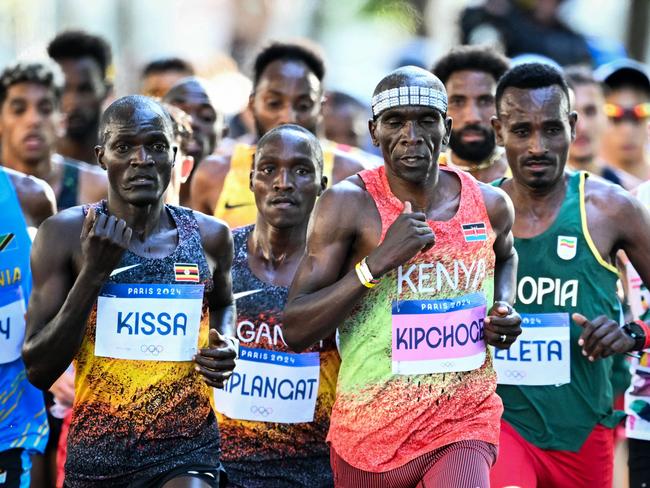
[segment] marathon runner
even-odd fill
[[[65,485],[70,487],[219,486],[219,436],[211,402],[212,387],[221,388],[234,367],[235,347],[231,338],[234,315],[230,275],[232,248],[230,231],[214,218],[162,203],[176,152],[170,116],[159,104],[141,95],[120,98],[105,110],[100,123],[100,145],[97,149],[98,163],[107,171],[111,184],[107,201],[70,209],[46,221],[36,239],[32,253],[34,290],[27,315],[27,332],[23,355],[31,383],[45,390],[75,359],[76,395],[68,441]],[[80,241],[69,238],[80,234]]]
[[[504,403],[499,460],[490,474],[493,487],[612,487],[613,428],[622,418],[612,410],[611,355],[642,348],[646,337],[643,327],[633,324],[620,328],[621,306],[616,295],[617,269],[613,264],[616,251],[623,249],[646,281],[650,278],[650,262],[648,258],[650,217],[639,202],[619,186],[583,172],[566,172],[565,166],[570,145],[575,137],[577,114],[571,111],[568,86],[561,72],[546,64],[534,63],[515,66],[500,79],[496,92],[497,118],[493,120],[498,144],[504,146],[513,177],[498,182],[512,199],[517,211],[513,231],[519,258],[517,297],[518,310],[523,314],[523,333],[516,347],[494,355],[500,384],[498,392]]]
[[[313,220],[305,254],[292,285],[285,314],[285,339],[290,347],[300,351],[339,330],[342,360],[328,438],[335,481],[337,487],[487,486],[490,466],[495,461],[502,404],[496,393],[496,377],[486,344],[508,348],[520,332],[518,315],[512,308],[517,260],[510,231],[514,211],[506,195],[454,168],[437,166],[440,149],[448,140],[452,122],[447,116],[447,98],[443,84],[428,71],[410,66],[391,72],[376,87],[372,101],[373,119],[370,124],[373,143],[381,149],[386,166],[350,177],[321,196]]]
[[[449,164],[456,168],[467,171],[480,181],[489,183],[505,175],[508,167],[503,150],[496,145],[494,133],[490,122],[495,113],[494,97],[497,81],[509,67],[509,60],[489,47],[483,46],[462,46],[454,49],[438,60],[432,71],[445,85],[449,101],[448,113],[454,123],[450,138],[448,150],[443,155],[442,162]]]
[[[105,197],[107,193],[107,181],[105,173],[100,169],[83,163],[65,158],[55,152],[57,127],[60,115],[59,110],[60,86],[53,70],[41,63],[20,63],[7,67],[0,75],[0,134],[1,156],[0,163],[4,166],[45,180],[55,192],[57,204],[59,210],[80,204],[93,202]]]
[[[309,131],[297,125],[282,125],[267,132],[258,142],[251,183],[258,210],[256,224],[234,230],[235,256],[233,264],[233,286],[237,302],[237,336],[241,345],[237,368],[225,389],[217,391],[215,400],[222,442],[222,458],[231,486],[249,488],[300,487],[311,488],[332,486],[333,481],[326,438],[340,360],[333,337],[327,338],[300,355],[290,352],[283,338],[282,312],[285,306],[289,287],[304,251],[307,227],[316,198],[325,189],[327,181],[322,175],[323,157],[319,142]]]
[[[318,52],[302,44],[274,42],[257,54],[254,65],[253,88],[249,103],[256,125],[258,137],[276,126],[289,123],[300,125],[315,134],[319,134],[322,117],[323,79],[325,72],[324,61]],[[203,165],[197,169],[191,192],[194,208],[206,213],[211,213],[227,222],[232,228],[255,223],[256,209],[253,195],[249,189],[249,177],[256,146],[240,143],[232,147],[232,153]],[[347,147],[343,148],[328,141],[322,141],[324,152],[324,174],[335,183],[373,164],[377,158],[361,151]]]
[[[43,181],[0,167],[0,205],[4,216],[0,220],[0,399],[0,485],[4,488],[30,487],[31,455],[44,452],[48,436],[48,425],[43,396],[41,392],[29,383],[21,356],[21,349],[25,333],[25,311],[30,295],[32,285],[29,255],[34,230],[47,218],[56,212],[53,190]]]
[[[188,77],[180,80],[169,90],[163,98],[164,102],[179,108],[191,116],[193,134],[186,148],[187,154],[194,159],[194,168],[187,181],[181,186],[180,199],[182,205],[198,209],[193,201],[193,194],[190,190],[194,172],[203,161],[215,159],[221,160],[219,156],[214,153],[222,138],[226,135],[227,131],[223,114],[215,107],[210,89],[205,81],[195,77]],[[207,214],[213,214],[210,210]]]
[[[57,149],[62,156],[92,164],[96,164],[94,148],[97,144],[98,126],[104,103],[112,92],[112,84],[108,77],[108,72],[111,65],[111,49],[107,42],[101,37],[81,31],[64,31],[56,36],[48,46],[48,55],[58,63],[64,74],[65,80],[61,98],[61,110],[65,117],[65,135],[58,140]]]

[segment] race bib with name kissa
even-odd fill
[[[217,411],[231,418],[243,420],[283,423],[313,422],[319,385],[320,365],[320,357],[318,352],[302,353],[298,354],[272,351],[273,350],[240,347],[240,354],[236,362],[235,370],[223,389],[214,389],[214,398]]]
[[[120,359],[167,361],[190,361],[197,351],[204,289],[204,285],[140,284],[107,284],[102,289],[98,298],[95,355]]]
[[[425,374],[469,371],[481,367],[485,360],[486,350],[483,329],[486,312],[486,301],[483,293],[475,293],[455,298],[432,300],[414,300],[394,301],[392,307],[392,373],[397,374]]]

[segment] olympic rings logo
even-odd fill
[[[261,415],[262,417],[266,417],[271,414],[272,414],[273,410],[272,408],[268,407],[252,405],[250,409],[251,413]]]
[[[141,352],[146,354],[150,354],[154,356],[158,356],[159,354],[163,352],[164,348],[162,345],[146,345],[142,344],[140,348]]]
[[[519,380],[523,379],[527,376],[526,375],[525,371],[515,370],[506,370],[505,372],[505,376],[512,379]]]

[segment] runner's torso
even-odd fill
[[[213,286],[201,241],[197,222],[190,209],[166,206],[177,228],[178,244],[172,253],[161,259],[146,258],[127,251],[104,287],[89,317],[85,335],[76,358],[76,395],[68,441],[68,456],[66,466],[66,483],[72,487],[95,483],[104,486],[128,484],[157,475],[184,464],[200,464],[217,465],[219,454],[218,430],[211,404],[211,390],[203,381],[191,362],[192,350],[208,345],[209,315],[206,294]],[[106,213],[105,201],[94,205],[98,213]]]
[[[367,471],[380,472],[400,467],[415,458],[442,446],[461,440],[474,439],[497,444],[502,404],[495,393],[496,381],[489,353],[485,353],[482,325],[486,307],[492,304],[495,259],[493,245],[495,238],[478,184],[472,177],[451,168],[443,169],[461,180],[462,189],[457,213],[449,221],[428,221],[436,236],[435,246],[384,276],[377,288],[371,289],[339,329],[342,361],[328,439],[339,456],[351,465]],[[381,239],[403,209],[403,204],[392,194],[383,168],[359,173],[379,212],[382,230]],[[405,374],[429,365],[441,373]]]
[[[255,223],[257,212],[254,196],[249,187],[250,173],[254,158],[256,146],[239,143],[234,146],[229,171],[224,181],[223,188],[216,206],[214,215],[228,223],[231,229]],[[331,182],[335,156],[334,150],[336,145],[328,141],[322,141],[324,162],[323,174]]]
[[[3,215],[0,221],[0,452],[14,448],[20,448],[43,452],[47,440],[48,428],[42,392],[31,385],[27,379],[25,367],[20,355],[25,332],[25,311],[31,290],[32,282],[29,260],[31,241],[18,197],[8,174],[0,166],[0,205]]]
[[[327,339],[300,354],[291,353],[282,336],[282,313],[287,301],[288,289],[263,282],[252,273],[248,263],[248,238],[255,226],[247,226],[233,231],[235,254],[232,268],[234,293],[237,297],[237,335],[240,342],[240,357],[236,370],[223,391],[217,391],[215,398],[219,424],[222,442],[222,459],[225,463],[234,462],[278,460],[328,455],[329,449],[325,442],[329,424],[329,418],[335,394],[336,382],[340,361],[333,338]],[[240,471],[244,465],[238,464]]]
[[[553,312],[569,324],[569,342],[562,355],[570,354],[570,382],[560,385],[553,384],[562,382],[550,377],[546,386],[517,386],[500,384],[497,390],[504,403],[504,418],[526,439],[540,448],[577,451],[597,424],[613,427],[619,418],[612,413],[611,357],[592,362],[583,357],[577,341],[583,329],[570,320],[570,314],[577,312],[591,319],[603,314],[618,322],[622,317],[616,293],[617,270],[600,256],[587,229],[584,189],[587,173],[570,173],[565,199],[553,224],[542,234],[530,239],[515,238],[515,247],[519,256],[516,309],[520,314],[529,314],[533,321]],[[523,325],[524,333],[508,352],[497,353],[495,359],[506,358],[513,370],[523,361],[542,358],[541,366],[549,376],[554,361],[559,361],[560,355],[553,344],[526,340],[526,319]]]

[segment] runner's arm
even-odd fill
[[[501,190],[488,185],[481,185],[491,225],[496,234],[496,238],[493,247],[495,254],[494,300],[507,303],[512,306],[516,295],[516,281],[518,258],[514,245],[514,238],[511,230],[514,222],[514,209],[511,199]]]
[[[514,208],[510,199],[503,191],[488,185],[480,184],[483,194],[491,225],[496,235],[493,247],[495,254],[494,304],[489,308],[484,330],[487,343],[498,348],[509,348],[521,333],[521,318],[512,306],[515,300],[518,257],[514,245],[514,238],[511,230],[514,220]]]
[[[621,197],[622,203],[620,210],[616,213],[620,216],[613,224],[621,229],[621,236],[617,247],[624,251],[646,286],[650,284],[650,255],[648,251],[650,248],[650,214],[640,201],[628,194]],[[620,218],[621,215],[626,218]]]
[[[344,266],[349,260],[357,232],[356,214],[363,212],[363,204],[360,200],[361,188],[352,188],[350,183],[346,182],[325,192],[318,202],[311,221],[307,241],[306,250],[293,280],[284,314],[283,323],[284,337],[289,347],[297,351],[303,350],[319,340],[333,334],[367,290],[360,282],[354,270],[344,273]],[[356,207],[355,212],[349,210]]]
[[[234,369],[237,352],[237,346],[234,338],[234,323],[236,315],[234,300],[232,290],[231,271],[234,251],[231,232],[225,224],[217,219],[195,212],[199,226],[204,249],[212,270],[213,289],[208,295],[208,302],[210,310],[210,327],[208,347],[200,350],[194,357],[197,372],[201,374],[208,385],[215,388],[222,388]]]
[[[83,218],[79,206],[59,214],[43,223],[36,236],[31,253],[31,264],[33,280],[33,287],[26,316],[26,335],[23,350],[23,357],[30,382],[41,389],[46,390],[53,384],[71,363],[79,348],[85,331],[87,319],[103,284],[103,278],[86,268],[74,279],[72,256],[76,246],[70,236],[80,235]]]
[[[196,212],[195,213],[199,225],[202,241],[206,255],[210,264],[214,286],[212,291],[207,296],[210,309],[210,327],[223,335],[230,336],[234,335],[235,305],[232,289],[231,271],[234,253],[232,235],[228,227],[221,220]]]

